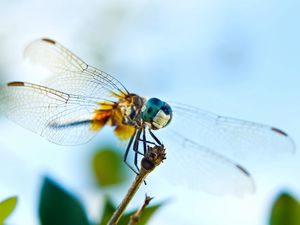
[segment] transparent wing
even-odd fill
[[[91,123],[94,110],[96,110],[98,106],[97,102],[96,102],[91,99],[76,95],[69,94],[45,87],[29,83],[19,82],[12,82],[0,88],[0,111],[10,119],[22,126],[40,135],[45,137],[50,141],[58,144],[67,145],[71,145],[85,143],[96,134],[90,128]]]
[[[113,77],[106,73],[93,67],[88,65],[74,54],[57,42],[53,40],[44,38],[44,39],[36,40],[27,46],[24,53],[25,58],[34,63],[42,66],[49,70],[53,75],[45,84],[45,86],[64,92],[71,94],[86,96],[108,100],[113,97],[126,95],[128,92],[122,84]]]
[[[171,105],[174,113],[172,122],[167,128],[157,131],[157,135],[167,148],[167,159],[162,168],[167,177],[178,183],[183,183],[190,187],[201,189],[210,193],[223,195],[228,194],[240,196],[247,193],[253,193],[255,190],[255,185],[249,173],[239,164],[227,158],[229,156],[248,159],[248,156],[255,156],[256,160],[265,155],[269,156],[275,153],[295,152],[295,145],[292,139],[284,132],[276,128],[269,126],[220,116],[189,106],[175,103]]]
[[[269,156],[275,153],[282,153],[287,152],[291,153],[295,151],[295,145],[292,139],[284,132],[274,127],[246,121],[220,116],[189,106],[178,104],[173,104],[174,118],[171,124],[170,129],[174,129],[195,142],[208,147],[226,155],[247,157],[253,155],[257,158],[260,156],[267,155]]]
[[[160,168],[160,172],[170,179],[171,179],[171,182],[179,183],[194,189],[200,189],[212,194],[221,195],[227,195],[242,196],[246,194],[251,194],[255,192],[255,186],[251,175],[243,168],[238,164],[232,161],[204,146],[202,146],[182,136],[176,132],[168,132],[168,135],[164,136],[162,139],[166,147],[167,154],[167,158],[164,164]]]

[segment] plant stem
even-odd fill
[[[125,211],[128,205],[145,179],[165,158],[165,151],[164,146],[159,146],[149,147],[149,145],[146,153],[144,157],[141,161],[141,169],[139,175],[137,175],[126,195],[123,199],[121,203],[112,216],[107,225],[117,225],[117,224],[121,218]]]
[[[146,196],[145,200],[141,208],[133,215],[132,215],[128,224],[129,225],[133,225],[137,224],[142,214],[145,209],[150,203],[153,198],[152,198],[148,196]]]

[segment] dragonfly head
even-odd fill
[[[169,104],[157,98],[152,98],[148,100],[144,103],[144,104],[141,111],[141,117],[144,123],[145,122],[150,128],[150,129],[157,130],[163,128],[169,124],[171,122],[172,118],[172,110]]]

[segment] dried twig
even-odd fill
[[[159,166],[164,159],[166,159],[166,155],[165,151],[164,146],[159,146],[149,147],[149,145],[146,153],[144,157],[141,161],[141,167],[139,175],[137,175],[126,195],[119,206],[114,213],[107,225],[116,225],[119,221],[128,205],[141,185],[144,181],[147,176],[158,166]]]
[[[153,198],[146,195],[146,197],[144,203],[140,209],[133,215],[132,215],[128,224],[129,225],[136,225],[140,219],[141,216],[145,209],[149,204]]]

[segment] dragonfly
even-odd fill
[[[296,147],[290,136],[283,131],[272,126],[221,116],[190,106],[174,102],[167,102],[155,97],[147,98],[128,91],[123,84],[114,77],[86,63],[73,53],[58,42],[48,38],[32,41],[26,48],[24,54],[31,63],[39,65],[45,68],[51,73],[51,77],[41,85],[20,81],[14,81],[0,87],[0,112],[13,121],[22,126],[59,145],[74,145],[86,143],[92,138],[105,126],[111,126],[117,138],[128,143],[124,156],[124,161],[134,172],[139,173],[138,156],[143,153],[140,149],[141,144],[145,152],[148,145],[164,145],[169,152],[164,166],[169,173],[175,176],[175,179],[192,187],[215,194],[224,195],[241,195],[255,192],[255,184],[251,175],[243,166],[228,157],[227,154],[254,154],[293,153]],[[128,162],[128,152],[134,152],[134,165]]]

